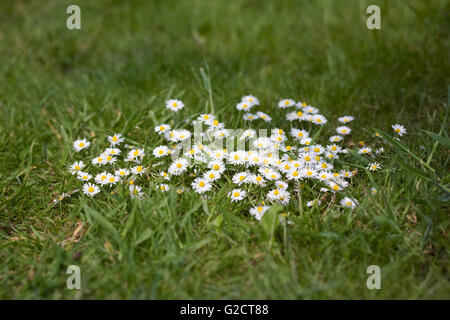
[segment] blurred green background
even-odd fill
[[[73,233],[82,214],[78,203],[54,211],[48,207],[51,200],[60,190],[71,142],[76,137],[127,131],[134,139],[146,142],[155,124],[147,114],[151,110],[161,122],[167,120],[162,102],[169,96],[181,98],[186,104],[184,117],[208,111],[206,104],[209,98],[199,71],[202,67],[210,77],[216,113],[228,126],[243,125],[234,105],[243,95],[254,94],[262,101],[261,109],[280,121],[275,104],[281,98],[293,98],[315,105],[327,116],[353,115],[358,120],[351,124],[354,130],[369,127],[389,128],[392,123],[404,123],[410,133],[407,138],[414,143],[416,129],[429,124],[427,114],[443,114],[443,105],[447,102],[450,70],[448,60],[450,20],[449,1],[358,0],[282,1],[241,0],[225,1],[116,0],[38,1],[0,1],[0,204],[1,257],[0,296],[6,298],[319,298],[448,298],[448,275],[445,270],[447,259],[440,254],[424,257],[421,245],[407,238],[407,232],[393,235],[383,229],[372,234],[345,232],[349,242],[325,237],[302,225],[289,248],[279,247],[270,251],[244,228],[233,225],[221,236],[202,227],[203,217],[191,217],[199,208],[193,200],[184,199],[185,211],[190,211],[188,227],[173,216],[164,222],[164,233],[153,225],[156,247],[138,248],[126,254],[107,241],[100,231],[88,233],[79,243],[64,249],[57,245]],[[370,265],[375,258],[390,265],[389,289],[370,293],[364,286],[366,275],[351,269]],[[89,288],[81,294],[65,290],[65,266],[71,263],[82,263]],[[66,8],[71,3],[81,7],[81,30],[68,31]],[[368,30],[366,9],[372,3],[381,7],[381,30]],[[446,240],[439,229],[435,246],[446,252]],[[163,198],[157,196],[154,206],[166,208]],[[395,209],[408,211],[409,205],[399,204]],[[104,214],[113,219],[114,212],[108,208]],[[121,218],[113,221],[119,228],[124,222]],[[326,226],[337,233],[340,227]]]

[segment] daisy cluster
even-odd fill
[[[280,111],[284,111],[289,128],[274,127],[269,130],[270,135],[260,135],[255,129],[249,128],[238,130],[228,128],[212,114],[201,114],[188,124],[196,129],[200,128],[200,134],[196,136],[197,129],[192,131],[184,128],[175,129],[169,124],[165,123],[154,126],[154,133],[164,142],[150,148],[152,166],[142,164],[146,154],[143,148],[121,146],[125,139],[119,133],[108,137],[109,147],[98,155],[86,161],[76,161],[69,166],[69,173],[77,178],[82,185],[80,189],[85,195],[93,197],[103,188],[109,191],[117,184],[127,184],[129,193],[132,198],[141,198],[144,193],[135,181],[148,179],[149,175],[144,176],[145,171],[152,171],[151,177],[156,180],[159,192],[166,192],[173,188],[180,194],[186,192],[198,194],[205,198],[210,198],[222,188],[232,190],[227,193],[230,202],[249,206],[249,214],[260,220],[273,203],[278,203],[285,207],[292,203],[307,185],[309,189],[317,189],[318,193],[332,193],[338,198],[341,206],[352,209],[359,205],[356,199],[346,196],[350,193],[343,191],[352,185],[352,178],[358,171],[344,166],[336,160],[349,152],[344,143],[352,133],[350,123],[355,119],[351,116],[343,116],[338,118],[339,125],[332,130],[330,135],[326,137],[319,135],[319,128],[327,124],[328,120],[318,109],[304,102],[297,102],[292,99],[283,99],[276,104]],[[261,103],[257,97],[250,95],[243,97],[236,107],[238,111],[244,112],[243,119],[250,122],[259,119],[269,123],[273,120],[269,115],[261,111],[255,111]],[[383,167],[373,159],[385,150],[381,148],[374,151],[362,142],[356,152],[367,157],[371,160],[367,170],[376,171]],[[185,107],[182,101],[171,99],[166,102],[166,108],[177,113]],[[90,147],[90,142],[85,139],[74,141],[73,148],[77,153]],[[307,201],[307,207],[321,206],[325,197],[318,198]],[[402,125],[391,126],[400,137],[407,131]],[[71,194],[63,194],[53,201],[58,202]],[[227,149],[229,140],[239,142]],[[372,189],[371,193],[376,195],[376,189]]]

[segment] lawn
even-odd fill
[[[234,0],[76,1],[81,10],[81,30],[66,29],[67,7],[75,1],[2,1],[0,3],[0,299],[449,299],[449,162],[448,111],[450,2],[445,0],[419,1],[359,1],[355,0],[283,1]],[[330,192],[322,198],[322,206],[306,207],[307,201],[322,197],[317,188],[305,185],[288,206],[279,208],[272,225],[249,216],[250,202],[231,203],[226,194],[234,187],[226,180],[206,198],[187,190],[179,196],[174,187],[168,192],[160,193],[158,185],[163,182],[151,153],[154,147],[164,142],[153,129],[162,122],[177,127],[203,113],[212,113],[229,128],[282,128],[289,131],[291,127],[276,104],[283,98],[305,101],[318,108],[329,121],[321,133],[324,146],[338,124],[337,118],[348,114],[356,118],[351,124],[352,135],[344,141],[346,149],[357,150],[360,140],[374,149],[383,146],[386,152],[376,158],[383,168],[375,172],[365,169],[369,158],[351,152],[340,159],[359,172],[352,178],[351,195],[360,203],[354,210],[344,209]],[[122,192],[111,194],[105,191],[93,198],[77,193],[55,205],[53,201],[59,194],[79,188],[80,184],[68,171],[68,165],[82,158],[71,148],[74,140],[84,137],[93,143],[83,159],[89,158],[107,146],[107,135],[122,133],[128,143],[144,148],[147,157],[143,199],[131,199]],[[248,93],[260,98],[260,109],[273,117],[272,122],[245,122],[235,105]],[[381,7],[381,30],[368,30],[366,8],[372,3]],[[68,265],[78,265],[81,270],[81,290],[69,290],[66,285]],[[370,264],[381,268],[381,290],[369,290],[366,285]],[[175,114],[164,107],[168,98],[182,99],[186,107]],[[403,124],[408,131],[398,142],[390,125]],[[375,129],[387,133],[374,137]]]

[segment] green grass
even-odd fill
[[[82,12],[82,30],[66,30],[66,7],[74,1],[2,1],[0,10],[0,299],[70,298],[231,299],[358,299],[449,299],[448,196],[449,177],[446,115],[449,77],[449,1],[250,1],[76,1]],[[278,114],[275,103],[284,96],[310,102],[335,124],[337,116],[349,114],[357,118],[352,124],[354,142],[377,143],[371,127],[391,133],[391,123],[405,124],[409,134],[401,140],[406,146],[384,144],[383,170],[371,175],[360,169],[350,190],[361,204],[354,212],[333,206],[312,210],[294,203],[285,210],[294,224],[281,224],[268,235],[262,225],[247,215],[249,204],[232,205],[222,196],[231,188],[227,186],[207,202],[192,194],[160,193],[151,190],[157,181],[150,178],[143,201],[131,201],[122,195],[102,196],[94,201],[78,196],[52,207],[52,198],[75,187],[67,172],[67,165],[75,159],[70,144],[82,135],[95,141],[89,154],[103,146],[107,133],[120,132],[150,150],[159,141],[152,129],[159,122],[176,120],[162,107],[167,97],[180,97],[186,104],[180,119],[211,110],[210,93],[202,75],[210,80],[215,114],[229,127],[245,126],[234,106],[242,95],[252,93],[262,100],[262,110],[274,117],[273,124],[284,126],[284,115]],[[66,290],[66,267],[74,263],[82,267],[82,291]],[[371,31],[365,26],[365,9],[370,3],[381,6],[382,29]],[[382,290],[366,289],[366,267],[373,264],[381,266]],[[349,156],[342,159],[355,165],[364,165],[361,159]],[[374,197],[367,195],[374,184],[381,191]],[[440,134],[437,140],[420,129]],[[303,202],[315,196],[308,190]],[[83,229],[73,237],[79,223]]]

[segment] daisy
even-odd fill
[[[115,175],[119,177],[125,177],[129,175],[130,173],[131,172],[127,169],[122,168],[115,170]]]
[[[211,121],[215,119],[215,116],[211,114],[202,114],[196,119],[199,121],[203,123],[209,121]]]
[[[134,149],[130,150],[127,157],[129,160],[133,160],[139,157],[143,157],[145,155],[144,150],[145,149]]]
[[[239,189],[233,189],[228,195],[229,198],[231,198],[231,202],[239,201],[243,200],[246,195],[246,191]]]
[[[303,138],[300,140],[300,144],[307,145],[309,145],[312,141],[312,139],[308,137],[309,138]]]
[[[370,154],[372,151],[372,149],[368,147],[364,147],[360,149],[359,149],[358,153],[361,154]]]
[[[345,126],[339,126],[341,127],[337,127],[336,130],[337,133],[343,135],[347,135],[351,133],[351,129],[349,127]]]
[[[245,152],[241,150],[238,150],[238,151],[230,153],[228,156],[228,162],[233,165],[240,165],[245,163]]]
[[[403,134],[407,134],[406,128],[402,125],[398,124],[393,124],[395,125],[392,125],[393,130],[400,136],[403,136]]]
[[[116,176],[109,173],[108,172],[107,179],[107,184],[111,185],[115,185],[120,179],[120,178]]]
[[[338,142],[342,140],[343,138],[343,137],[339,135],[334,135],[336,136],[331,136],[329,139],[330,142]]]
[[[100,192],[100,190],[98,186],[94,184],[88,183],[87,183],[83,185],[83,193],[92,197],[98,193]]]
[[[85,167],[85,163],[84,165],[83,161],[76,161],[78,162],[74,162],[69,168],[69,172],[73,175],[80,171],[81,170]]]
[[[323,125],[327,123],[327,119],[322,115],[316,114],[318,115],[313,115],[310,119],[311,122],[318,125]]]
[[[103,154],[115,156],[119,155],[121,152],[121,150],[117,148],[107,148]]]
[[[107,184],[108,173],[104,171],[104,172],[101,173],[96,175],[94,181],[95,179],[95,182],[102,185]]]
[[[293,169],[295,170],[291,170],[286,174],[286,178],[289,180],[298,180],[302,179],[302,176],[299,170],[297,169]]]
[[[89,142],[85,139],[82,139],[74,141],[73,146],[74,150],[77,152],[78,152],[89,147],[90,146],[90,142]]]
[[[355,119],[351,116],[342,116],[344,117],[340,117],[339,116],[338,121],[342,123],[347,123],[352,121]]]
[[[111,146],[113,146],[118,145],[124,141],[124,139],[121,134],[120,134],[117,133],[112,136],[108,136],[107,138]]]
[[[313,169],[309,168],[306,168],[302,170],[301,173],[302,176],[308,178],[316,178],[317,174],[317,171]]]
[[[254,105],[248,102],[244,102],[246,101],[242,102],[241,102],[236,105],[237,110],[243,111],[247,111],[251,109]]]
[[[257,185],[264,186],[266,181],[262,175],[251,175],[249,178],[249,182]]]
[[[382,168],[383,167],[379,164],[375,162],[371,163],[370,163],[368,167],[369,170],[371,171],[375,171]]]
[[[340,202],[341,205],[347,208],[353,209],[358,205],[358,201],[354,199],[348,198],[350,197],[344,197]]]
[[[160,125],[155,127],[154,130],[156,132],[159,134],[163,134],[168,131],[171,130],[171,126],[167,124],[162,124]]]
[[[242,184],[246,182],[246,178],[250,175],[249,172],[237,172],[232,178],[233,183],[238,185],[240,186]]]
[[[312,145],[310,148],[311,151],[315,154],[321,154],[325,151],[323,147],[321,145],[317,144],[316,145]]]
[[[170,188],[168,184],[160,184],[159,186],[159,190],[162,192],[166,192],[170,190]]]
[[[81,171],[79,171],[77,175],[77,178],[80,180],[85,181],[89,181],[92,177],[93,176],[89,174],[89,173]]]
[[[217,172],[213,170],[208,170],[210,171],[205,172],[203,176],[204,179],[210,181],[214,181],[220,178],[221,177],[220,173]]]
[[[169,149],[166,145],[162,145],[153,149],[153,152],[152,152],[155,157],[158,158],[165,156],[169,154]]]
[[[134,174],[142,175],[145,171],[145,168],[144,168],[140,165],[137,166],[131,169],[131,172]]]
[[[270,207],[268,206],[263,205],[262,207],[261,205],[250,209],[249,214],[250,212],[250,215],[254,216],[256,220],[261,220],[264,214]]]
[[[314,114],[318,113],[320,111],[316,108],[311,106],[305,106],[304,105],[303,110],[305,113]]]
[[[187,160],[183,158],[179,158],[179,159],[173,161],[171,165],[169,166],[168,170],[169,174],[176,175],[180,175],[184,173],[187,169],[188,165],[189,164]]]
[[[278,189],[282,190],[286,190],[288,188],[288,184],[282,181],[276,181],[275,183],[275,187]]]
[[[105,153],[101,155],[101,157],[104,157],[105,161],[105,163],[109,164],[113,163],[117,161],[117,158],[114,157],[109,154],[108,154]]]
[[[242,102],[246,102],[251,104],[254,105],[259,105],[260,103],[258,98],[252,95],[249,95],[242,97]]]
[[[174,99],[169,99],[165,104],[166,108],[171,110],[177,112],[182,109],[183,109],[184,105],[182,101]]]
[[[326,181],[331,179],[332,177],[332,175],[330,171],[329,171],[323,170],[325,171],[319,171],[317,175],[317,179],[319,179],[321,181]]]
[[[283,100],[279,101],[278,106],[280,108],[286,108],[291,107],[295,105],[295,101],[291,99],[281,99]]]
[[[255,114],[250,113],[246,113],[243,115],[243,119],[246,121],[253,121],[258,119],[259,117]]]
[[[202,194],[206,192],[211,190],[212,186],[209,180],[202,178],[196,178],[191,184],[192,187],[196,193]]]
[[[295,128],[292,128],[290,132],[290,135],[295,138],[299,140],[300,140],[304,138],[309,137],[309,133],[308,132],[304,130],[300,130]]]
[[[92,164],[95,165],[100,165],[98,166],[106,164],[106,158],[103,156],[101,155],[93,159],[92,160]]]
[[[258,117],[262,119],[266,122],[269,122],[273,119],[270,116],[263,112],[259,111],[256,114]]]
[[[217,119],[213,119],[206,122],[206,123],[210,128],[215,129],[221,129],[225,128],[225,126],[222,122],[221,124]]]
[[[142,191],[141,193],[142,187],[135,185],[130,185],[129,188],[129,192],[130,196],[132,199],[137,198],[141,199],[144,193]]]
[[[224,172],[225,170],[225,165],[220,161],[212,161],[207,164],[208,168],[220,174]]]
[[[311,207],[315,205],[319,206],[321,205],[321,201],[316,199],[314,200],[308,201],[306,205],[307,207]]]

